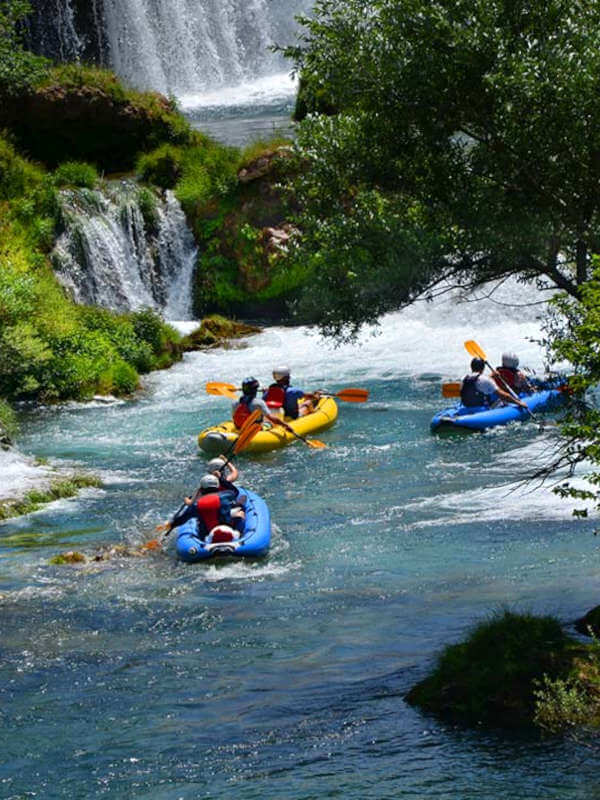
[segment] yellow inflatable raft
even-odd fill
[[[285,418],[295,432],[302,436],[309,436],[330,428],[336,421],[338,414],[337,402],[331,397],[325,397],[320,400],[314,412],[294,420]],[[221,424],[207,428],[200,433],[198,437],[199,447],[208,454],[215,455],[228,451],[237,438],[239,432],[231,420]],[[263,430],[256,434],[243,451],[256,453],[265,452],[284,447],[298,440],[293,435],[282,427],[265,422],[263,426]]]

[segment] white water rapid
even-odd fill
[[[167,318],[185,320],[192,317],[192,282],[197,252],[195,244],[179,203],[171,192],[167,192],[164,200],[156,196],[152,209],[145,211],[140,199],[140,189],[133,182],[109,182],[103,191],[80,189],[61,192],[62,206],[66,229],[57,242],[52,257],[57,277],[71,293],[76,302],[97,305],[120,311],[149,307],[162,312]]]

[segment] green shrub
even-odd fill
[[[136,166],[136,172],[140,180],[156,185],[163,189],[170,189],[174,188],[182,173],[182,149],[169,144],[164,144],[152,152],[144,154],[138,159]]]
[[[9,404],[1,399],[0,400],[0,443],[4,440],[12,441],[18,432],[18,425],[15,413]]]
[[[4,0],[0,6],[0,94],[11,95],[27,90],[43,79],[47,72],[50,61],[25,50],[21,43],[22,24],[31,9],[30,4],[25,0]]]
[[[113,376],[113,386],[114,390],[117,395],[128,395],[133,394],[138,387],[139,383],[139,377],[135,369],[130,365],[123,361],[119,361],[114,365],[112,370]]]
[[[55,171],[54,174],[54,181],[55,185],[60,187],[64,186],[85,187],[83,188],[93,189],[99,181],[99,176],[96,168],[92,165],[84,162],[74,161],[62,163]]]
[[[153,191],[146,187],[141,187],[138,192],[138,196],[137,200],[144,222],[146,233],[151,236],[158,236],[159,228],[159,216],[156,196]]]
[[[428,710],[473,722],[484,721],[508,725],[532,723],[534,711],[534,682],[546,674],[553,679],[565,677],[568,670],[568,661],[565,657],[566,650],[571,641],[564,633],[558,621],[551,617],[541,617],[505,611],[478,625],[463,643],[447,647],[442,653],[432,674],[410,691],[407,700]]]

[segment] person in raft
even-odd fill
[[[217,477],[219,481],[219,491],[230,491],[234,493],[236,497],[239,495],[239,490],[234,483],[239,478],[239,472],[235,465],[228,461],[225,455],[220,455],[210,460],[207,464],[207,472]]]
[[[204,541],[210,540],[209,536],[214,529],[224,525],[232,529],[236,535],[235,538],[239,538],[239,533],[243,526],[245,518],[245,512],[238,502],[234,493],[230,491],[219,491],[219,480],[214,474],[206,474],[201,479],[198,499],[182,506],[170,520],[157,526],[157,531],[164,531],[168,532],[182,525],[189,520],[195,518],[198,522],[198,537]]]
[[[519,358],[514,352],[506,352],[502,354],[502,365],[496,368],[492,375],[497,385],[501,388],[506,389],[500,378],[516,393],[524,392],[533,393],[534,389],[529,382],[525,374],[518,369],[519,363]]]
[[[473,358],[471,362],[471,373],[463,378],[460,394],[462,404],[467,407],[477,407],[486,406],[493,407],[501,402],[516,404],[527,409],[526,405],[522,400],[513,398],[505,389],[498,386],[493,379],[482,374],[485,368],[485,362],[479,358]]]
[[[299,388],[290,386],[291,376],[289,367],[280,367],[273,370],[272,374],[275,382],[270,385],[263,395],[263,399],[271,410],[283,408],[284,415],[292,419],[296,419],[312,412],[315,408],[320,398],[320,392],[308,393]],[[303,403],[299,402],[304,398]]]
[[[283,420],[272,413],[264,400],[256,397],[259,387],[259,383],[257,379],[253,377],[248,377],[242,383],[242,394],[241,398],[233,403],[232,410],[232,418],[236,427],[240,429],[251,414],[258,409],[262,412],[263,422],[265,419],[275,425],[281,425],[287,430],[293,433],[293,429]]]

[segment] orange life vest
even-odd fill
[[[240,400],[233,413],[232,418],[235,425],[239,430],[251,414],[249,406],[250,400],[244,396]]]

